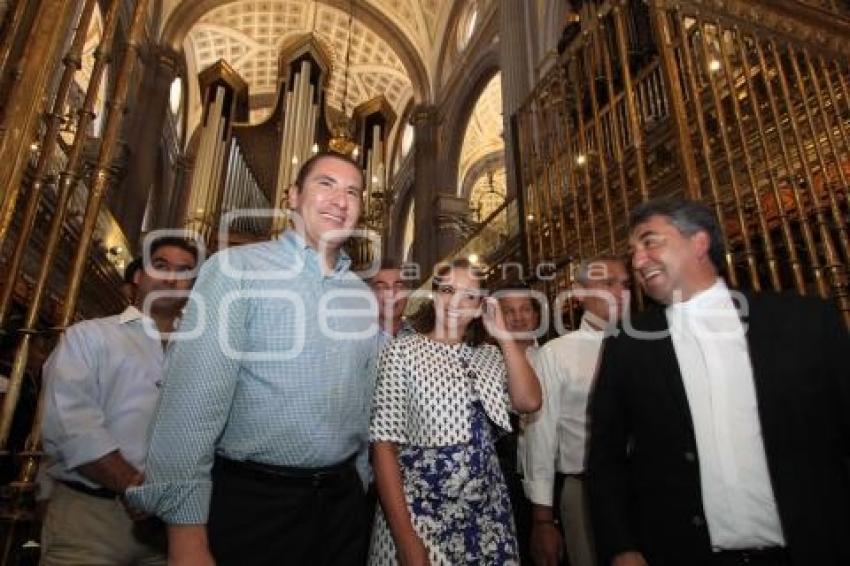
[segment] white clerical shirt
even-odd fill
[[[785,545],[768,471],[758,411],[752,366],[744,326],[729,291],[721,278],[713,286],[686,301],[671,305],[665,310],[688,401],[696,438],[704,509],[712,546],[716,549],[737,549]]]

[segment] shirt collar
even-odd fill
[[[729,291],[723,279],[718,277],[711,286],[691,296],[688,300],[672,304],[667,306],[667,310],[674,312],[693,312],[705,308],[715,306],[719,300],[726,300],[729,296]]]
[[[305,238],[294,229],[288,229],[280,236],[280,240],[284,247],[291,250],[302,260],[311,259],[315,266],[321,268],[318,252],[307,243]],[[352,262],[350,256],[346,253],[344,249],[340,248],[337,252],[336,261],[333,270],[333,275],[337,276],[341,275],[349,270]]]
[[[416,332],[412,325],[405,319],[403,319],[397,333],[393,335],[384,328],[379,326],[379,333],[380,333],[391,338],[399,338],[407,336],[415,333]]]
[[[581,319],[578,330],[584,332],[590,333],[596,335],[602,335],[606,332],[605,329],[598,329],[592,325],[589,319],[588,313],[584,313]]]
[[[141,320],[145,318],[145,315],[138,309],[133,305],[129,305],[119,316],[119,323],[124,324],[138,320]]]

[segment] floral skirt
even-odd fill
[[[517,543],[508,493],[495,450],[492,428],[479,402],[471,405],[471,440],[465,444],[437,447],[400,446],[398,456],[403,478],[404,491],[414,528],[427,548],[432,565],[484,564],[488,565],[519,564]],[[379,505],[370,545],[369,565],[397,565],[396,547]]]

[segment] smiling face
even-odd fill
[[[591,263],[588,267],[585,281],[576,283],[579,299],[585,311],[591,314],[603,326],[616,323],[623,315],[628,306],[628,295],[629,277],[625,266],[621,261],[607,260],[602,260]]]
[[[632,231],[630,242],[632,257],[632,265],[638,281],[650,297],[663,304],[669,304],[688,299],[695,293],[710,286],[717,277],[717,273],[708,255],[710,239],[706,231],[699,231],[689,236],[681,232],[666,216],[654,215],[635,227]]]
[[[466,268],[455,267],[449,270],[445,275],[441,275],[435,289],[434,307],[436,320],[436,327],[448,332],[450,336],[462,336],[470,322],[481,314],[482,296],[479,280],[471,270]]]
[[[515,291],[506,293],[499,297],[499,302],[502,309],[508,331],[522,335],[528,335],[536,331],[540,324],[540,316],[534,305],[535,298],[531,296],[529,292],[525,291]]]
[[[379,320],[400,321],[410,295],[400,269],[392,268],[380,269],[368,283],[375,294],[378,304]]]
[[[303,226],[303,235],[308,245],[318,250],[336,251],[351,234],[359,219],[363,186],[362,174],[356,166],[346,160],[332,156],[323,156],[313,163],[301,186],[291,186],[289,193],[289,204],[292,210],[300,216],[300,222]]]
[[[149,308],[152,313],[173,313],[178,311],[185,303],[187,299],[186,293],[192,286],[194,280],[185,276],[195,268],[196,258],[192,253],[180,247],[168,245],[163,245],[150,254],[150,269],[140,269],[134,274],[133,279],[135,286],[135,304],[141,311],[145,305],[147,296],[153,292],[166,293],[150,302]],[[174,295],[168,294],[173,291]]]

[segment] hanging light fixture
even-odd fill
[[[487,190],[479,194],[477,201],[477,207],[472,207],[477,214],[480,223],[485,209],[488,215],[498,208],[505,199],[504,195],[497,191],[494,182],[495,169],[488,169],[486,174],[487,180]],[[485,200],[490,206],[484,207]]]
[[[357,145],[353,139],[353,124],[348,115],[348,107],[347,102],[351,49],[351,39],[353,19],[354,0],[349,0],[347,42],[344,63],[342,106],[342,117],[334,127],[332,131],[332,136],[329,142],[330,149],[336,152],[357,159],[359,153]]]

